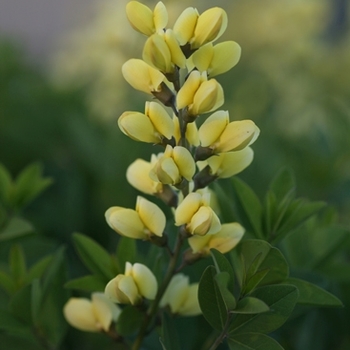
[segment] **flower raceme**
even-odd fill
[[[123,236],[131,238],[148,240],[154,236],[162,237],[166,222],[166,218],[164,214],[158,206],[142,197],[137,196],[136,210],[116,206],[108,209],[105,214],[106,220],[109,226],[118,233]]]
[[[158,284],[154,275],[148,267],[139,263],[132,264],[126,261],[125,273],[118,275],[107,284],[105,288],[105,294],[111,301],[122,304],[129,304],[136,305],[142,302],[143,298],[154,300],[158,289]]]
[[[66,319],[69,324],[78,329],[83,331],[94,332],[108,331],[112,322],[116,322],[121,312],[120,308],[112,302],[102,293],[93,293],[91,299],[91,300],[84,298],[70,298],[64,307],[63,312]]]
[[[157,144],[162,143],[164,138],[171,140],[174,133],[174,123],[167,111],[159,104],[155,102],[146,102],[145,107],[145,113],[134,112],[128,111],[123,113],[118,120],[118,125],[122,132],[134,140],[139,141]]]
[[[193,284],[189,284],[189,277],[181,273],[174,275],[167,288],[160,302],[161,307],[169,306],[172,313],[177,314],[184,316],[195,316],[201,314],[201,312],[197,296],[198,292],[198,283]]]
[[[210,206],[210,194],[208,193],[200,194],[202,193],[192,192],[184,198],[175,211],[175,225],[177,226],[186,225],[186,229],[190,234],[195,235],[200,235],[200,236],[212,234],[218,232],[221,228],[221,224],[219,219],[213,210]]]

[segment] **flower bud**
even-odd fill
[[[112,322],[117,320],[121,311],[119,307],[112,302],[102,293],[93,293],[91,301],[85,298],[70,298],[64,307],[63,312],[68,323],[79,330],[93,332],[108,331]]]
[[[194,160],[190,152],[185,148],[180,146],[176,146],[173,148],[169,145],[166,146],[165,152],[158,155],[158,159],[154,162],[155,164],[150,172],[150,176],[153,181],[158,181],[164,184],[169,184],[174,185],[179,184],[182,180],[184,178],[189,181],[191,180],[195,172],[195,165]]]
[[[143,297],[152,300],[155,298],[158,287],[157,281],[154,275],[148,267],[142,264],[136,263],[133,265],[127,261],[124,274],[119,274],[106,285],[105,292],[106,296],[111,300],[118,303],[135,305],[140,303]]]
[[[140,239],[149,239],[150,236],[155,235],[161,237],[165,228],[166,223],[166,219],[164,214],[158,206],[142,197],[137,196],[136,210],[129,209],[121,207],[112,207],[107,210],[105,214],[106,220],[109,226],[118,233],[129,238]]]
[[[181,315],[186,316],[195,316],[201,314],[201,312],[197,296],[198,292],[198,283],[192,284],[190,286],[188,276],[183,275],[185,274],[180,273],[173,276],[160,302],[161,307],[169,306],[172,313]]]
[[[253,159],[253,150],[249,147],[247,147],[242,150],[233,152],[221,153],[217,155],[211,157],[204,161],[197,162],[198,167],[204,171],[206,168],[206,166],[209,166],[211,176],[222,178],[226,178],[230,177],[239,173],[249,166]]]
[[[184,198],[184,199],[175,210],[175,225],[177,226],[186,225],[186,230],[193,235],[201,235],[212,234],[219,231],[221,227],[220,220],[210,206],[210,194],[208,193],[203,194],[192,192]]]
[[[197,21],[194,33],[194,37],[190,41],[192,49],[195,49],[209,42],[211,42],[219,38],[223,34],[227,27],[227,14],[222,8],[214,7],[203,12],[199,17]]]
[[[186,129],[185,137],[189,144],[195,146],[199,146],[200,142],[198,134],[197,124],[195,123],[188,123]],[[174,132],[174,136],[177,144],[179,143],[181,136],[180,126],[178,117],[174,116],[173,119],[175,129]]]
[[[250,120],[248,120],[229,122],[229,116],[227,111],[218,111],[209,116],[199,129],[199,136],[201,143],[201,147],[210,147],[214,153],[217,153],[240,150],[252,144],[257,138],[260,132],[259,128]]]
[[[228,252],[234,248],[240,241],[245,231],[241,225],[237,223],[230,223],[226,224],[222,224],[221,230],[215,234],[202,236],[193,236],[188,238],[188,242],[192,250],[193,254],[209,255],[210,249],[214,248],[224,254]]]
[[[130,1],[126,6],[126,11],[127,17],[132,27],[137,31],[148,36],[152,35],[154,33],[159,30],[162,30],[167,24],[168,20],[168,16],[166,8],[162,2],[158,2],[153,12],[146,6],[136,1]]]
[[[182,46],[189,42],[192,37],[194,36],[194,32],[197,22],[199,16],[198,12],[195,8],[191,7],[189,7],[183,11],[176,21],[173,27],[173,30],[178,40],[180,45]]]
[[[241,48],[236,42],[232,41],[226,41],[213,46],[213,44],[209,43],[201,47],[196,51],[195,51],[191,57],[192,65],[197,68],[200,72],[207,71],[208,76],[212,77],[226,72],[235,66],[238,62],[240,58],[241,52]]]
[[[134,88],[149,94],[156,92],[158,93],[162,91],[162,83],[165,79],[165,76],[161,72],[156,69],[152,67],[142,60],[138,59],[131,59],[123,64],[122,69],[122,73],[126,81]]]

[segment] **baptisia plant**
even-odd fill
[[[134,29],[146,36],[142,59],[132,58],[123,65],[122,73],[127,82],[135,89],[152,96],[152,100],[146,103],[144,111],[126,111],[118,118],[118,125],[121,131],[133,140],[154,144],[157,148],[149,161],[141,159],[134,160],[127,170],[127,180],[133,187],[147,195],[154,197],[154,201],[138,196],[135,210],[118,206],[110,207],[105,214],[108,225],[121,236],[148,242],[161,251],[166,263],[153,272],[147,265],[136,261],[126,263],[125,272],[117,274],[105,287],[105,297],[122,309],[119,319],[135,308],[139,317],[138,328],[128,340],[123,339],[124,345],[134,350],[140,349],[146,336],[158,327],[156,321],[164,312],[180,316],[196,316],[205,311],[197,298],[200,294],[198,281],[190,284],[189,277],[180,271],[198,260],[210,255],[211,249],[223,254],[232,250],[240,241],[246,229],[236,222],[224,222],[213,205],[215,193],[207,188],[217,179],[230,177],[242,171],[253,161],[253,151],[251,147],[259,135],[259,129],[251,120],[231,121],[228,110],[217,110],[225,103],[223,86],[214,77],[228,71],[238,63],[241,52],[240,46],[232,41],[216,43],[227,27],[227,14],[222,8],[214,7],[200,14],[195,8],[189,7],[182,12],[172,28],[168,28],[168,13],[164,4],[160,1],[153,10],[136,1],[130,1],[126,8],[127,18]],[[92,303],[85,300],[70,300],[65,308],[66,319],[75,327],[89,331],[107,330],[112,321],[117,321],[116,312],[109,308],[104,320],[100,315],[101,306],[106,307],[94,294]],[[85,323],[78,314],[84,303],[87,307]],[[164,205],[170,207],[167,220],[163,211]]]

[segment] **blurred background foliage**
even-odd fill
[[[72,231],[84,232],[111,252],[115,250],[117,236],[107,226],[104,219],[104,210],[113,205],[134,207],[137,192],[125,180],[125,169],[136,158],[148,159],[155,150],[150,146],[133,142],[123,135],[117,127],[116,119],[124,110],[143,110],[146,96],[131,89],[123,79],[120,72],[121,65],[130,57],[140,57],[144,38],[131,29],[125,18],[124,11],[126,1],[106,1],[105,6],[101,6],[93,19],[67,35],[60,48],[53,55],[45,70],[32,64],[21,46],[9,37],[0,37],[0,161],[14,177],[33,161],[39,161],[43,166],[44,175],[52,178],[53,184],[31,204],[23,209],[21,215],[32,223],[37,234],[18,239],[24,250],[29,266],[62,245],[67,247],[70,278],[80,276],[85,270],[77,258],[71,244]],[[349,5],[347,0],[219,0],[214,5],[223,7],[229,14],[229,28],[221,40],[235,40],[242,46],[242,58],[238,65],[226,75],[217,77],[225,91],[225,109],[229,110],[232,119],[251,119],[261,128],[261,135],[254,146],[255,156],[253,164],[239,176],[247,182],[261,198],[266,192],[267,186],[276,172],[286,165],[294,170],[299,197],[325,201],[334,207],[339,216],[338,222],[348,229],[350,224],[350,56]],[[321,271],[307,270],[312,281],[318,281],[341,298],[347,307],[342,310],[312,310],[300,321],[297,314],[277,336],[286,349],[345,349],[350,347],[346,326],[350,324],[350,275],[325,281]],[[200,12],[213,5],[208,1],[170,1],[163,1],[170,12],[170,25],[186,6],[195,6]],[[78,340],[94,345],[95,335],[82,334],[73,330],[71,337],[66,339],[62,349],[73,349]],[[0,265],[6,266],[12,242],[5,242],[0,244]],[[341,253],[345,263],[349,265],[350,249],[348,239]],[[299,235],[302,245],[304,228]],[[152,8],[155,1],[145,1]],[[2,307],[7,299],[0,298]]]

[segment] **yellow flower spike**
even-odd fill
[[[179,274],[174,275],[167,288],[160,302],[161,307],[169,306],[172,313],[177,314],[184,316],[195,316],[201,314],[201,312],[197,296],[198,292],[198,283],[193,284],[189,284],[189,278],[180,272]]]
[[[162,237],[166,224],[166,218],[163,212],[158,206],[142,197],[138,195],[136,206],[136,211],[139,215],[140,218],[149,231],[158,237]]]
[[[142,159],[136,159],[128,168],[126,173],[127,181],[135,188],[144,193],[152,195],[163,192],[163,184],[157,181],[153,181],[148,175],[152,168],[152,164]]]
[[[132,276],[127,276],[123,274],[118,274],[115,278],[108,282],[105,288],[105,295],[112,301],[116,303],[125,304],[130,304],[135,305],[140,303],[142,299],[140,294],[139,294],[137,286]]]
[[[150,36],[145,43],[142,56],[144,61],[149,64],[150,64],[164,73],[170,73],[174,71],[174,66],[171,61],[171,54],[167,44],[164,39],[162,35],[156,33]]]
[[[191,56],[192,62],[193,67],[196,67],[200,72],[207,71],[208,76],[212,77],[226,72],[235,66],[238,62],[240,58],[241,52],[241,48],[236,42],[232,41],[226,41],[213,46],[213,44],[209,43],[201,47]]]
[[[216,142],[219,138],[229,123],[229,115],[228,111],[221,110],[214,113],[207,118],[201,126],[198,132],[200,141],[202,147],[208,147]]]
[[[156,69],[152,67],[142,60],[138,59],[131,59],[123,64],[122,69],[122,73],[126,81],[134,88],[149,94],[152,94],[152,92],[161,92],[161,83],[165,80],[165,76],[161,72]]]
[[[173,30],[178,40],[180,45],[182,46],[189,42],[192,37],[194,36],[194,33],[197,22],[199,16],[198,12],[195,8],[191,7],[189,7],[182,12],[176,21],[173,27]]]
[[[118,120],[118,125],[120,129],[125,135],[129,136],[133,140],[156,144],[161,143],[162,139],[161,135],[157,133],[157,132],[149,117],[142,113],[136,112],[127,111],[120,116]]]
[[[199,253],[205,255],[209,255],[212,248],[216,249],[223,254],[227,253],[235,247],[240,241],[244,234],[245,230],[239,223],[226,223],[228,224],[223,224],[220,231],[212,235],[200,236],[193,236],[188,239],[189,244],[194,254]]]
[[[202,83],[203,77],[199,71],[192,71],[183,85],[179,91],[176,98],[177,106],[178,109],[181,109],[191,104],[192,104],[194,96],[196,92]]]
[[[180,226],[184,224],[189,223],[194,214],[197,212],[201,205],[202,198],[201,194],[193,192],[189,194],[188,194],[178,206],[175,211],[175,224],[176,226]]]
[[[70,325],[80,330],[92,332],[108,331],[112,322],[117,320],[121,311],[119,307],[106,298],[103,293],[93,293],[91,301],[85,298],[70,298],[65,305],[63,311],[65,318]]]
[[[126,6],[126,11],[127,17],[132,27],[137,31],[148,36],[152,35],[154,33],[159,30],[163,29],[167,25],[168,19],[168,14],[165,6],[161,1],[156,5],[154,11],[149,8],[141,3],[136,1],[130,1]]]
[[[182,177],[184,177],[186,180],[191,181],[194,174],[195,174],[196,168],[195,163],[191,154],[186,148],[179,146],[175,146],[173,149],[173,158],[177,166]]]
[[[149,237],[146,233],[144,224],[140,218],[139,214],[134,210],[116,206],[110,208],[106,211],[105,216],[107,222],[110,227],[118,233],[123,236],[136,239],[146,239]]]
[[[220,84],[214,79],[210,79],[209,81],[204,81],[200,86],[196,92],[193,99],[193,104],[189,108],[189,113],[194,116],[197,115],[210,112],[220,107],[224,102],[224,93],[222,88]]]
[[[193,40],[192,38],[191,43],[191,48],[193,49],[198,48],[206,43],[211,42],[219,38],[224,32],[226,30],[228,21],[226,12],[222,8],[214,7],[203,12],[199,17],[195,28]]]
[[[169,139],[174,135],[174,125],[172,120],[170,116],[167,112],[159,103],[153,102],[146,102],[145,110],[145,114],[149,117],[156,130],[162,135]]]
[[[136,284],[139,292],[141,296],[150,300],[154,300],[158,289],[158,284],[156,279],[154,275],[148,267],[144,265],[139,263],[131,264],[128,261],[126,264],[125,275],[128,276],[132,276],[132,277]]]
[[[222,153],[211,157],[207,159],[206,163],[210,166],[212,174],[221,178],[227,178],[237,174],[242,171],[251,164],[254,155],[253,150],[249,147],[247,147],[242,150],[234,152]]]
[[[188,123],[187,126],[185,136],[190,145],[197,146],[199,146],[200,142],[197,125],[196,123]],[[174,126],[175,130],[174,131],[174,136],[177,144],[178,144],[181,137],[180,127],[179,123],[179,119],[174,114],[173,118]]]
[[[229,123],[221,135],[215,147],[215,152],[223,152],[240,150],[252,144],[258,138],[260,131],[253,121],[249,120],[243,120],[241,121],[236,121]]]
[[[186,67],[186,58],[182,51],[174,33],[172,29],[167,29],[164,35],[165,42],[167,43],[171,56],[171,62],[175,64],[177,66],[183,69]]]

